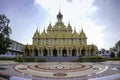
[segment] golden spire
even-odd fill
[[[59,7],[59,12],[57,16],[58,22],[61,22],[63,17],[63,14],[62,16],[61,12]]]
[[[86,34],[84,32],[82,26],[81,28],[80,37],[82,38],[86,38],[87,40]]]
[[[36,30],[36,31],[33,36],[33,38],[39,38],[38,26]]]
[[[45,33],[45,27],[44,25],[44,30],[43,30]]]
[[[81,25],[81,32],[83,32],[83,27]]]
[[[44,29],[42,33],[41,32],[41,37],[44,38],[46,38],[45,26],[44,25]]]
[[[74,28],[74,32],[76,32],[75,26]]]
[[[73,38],[79,38],[79,36],[77,32],[76,31],[75,26],[74,29]]]

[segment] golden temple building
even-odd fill
[[[47,30],[44,29],[42,33],[39,33],[38,28],[36,31],[33,36],[33,44],[31,45],[25,45],[25,55],[28,56],[82,56],[97,55],[98,51],[97,47],[95,45],[91,44],[92,45],[87,45],[87,39],[86,35],[83,30],[83,28],[80,33],[77,33],[75,29],[74,30],[73,32],[72,27],[70,23],[67,26],[62,22],[63,16],[60,11],[57,16],[57,21],[53,27],[50,22],[49,26],[48,24]]]

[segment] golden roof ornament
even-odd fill
[[[40,35],[38,31],[38,28],[37,28],[35,33],[34,34],[33,38],[39,38]]]

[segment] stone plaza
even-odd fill
[[[2,73],[8,75],[12,77],[13,76],[25,78],[35,80],[100,80],[100,78],[108,77],[107,78],[107,79],[112,80],[117,79],[115,78],[120,78],[119,76],[120,74],[120,62],[118,61],[111,61],[95,63],[88,63],[72,62],[48,62],[42,63],[44,62],[36,63],[38,62],[34,63],[19,63],[11,61],[0,61],[0,66],[1,68],[5,68],[5,69],[0,71],[0,73]],[[109,79],[110,76],[116,76],[114,77],[113,77]],[[105,80],[104,78],[103,80]]]

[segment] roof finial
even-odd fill
[[[40,28],[39,30],[39,35],[40,33]]]
[[[81,32],[83,32],[83,28],[81,24]]]
[[[68,24],[70,25],[70,19]]]
[[[74,27],[74,32],[76,32],[75,25]]]
[[[61,7],[59,2],[59,12],[61,12],[61,8],[60,10]]]
[[[49,26],[51,26],[51,22],[50,20]]]
[[[45,24],[44,26],[44,33],[45,31]]]
[[[60,10],[59,8],[59,12],[57,16],[58,21],[61,22],[63,17],[63,16],[60,11]]]
[[[36,31],[37,33],[38,31],[38,25]]]

